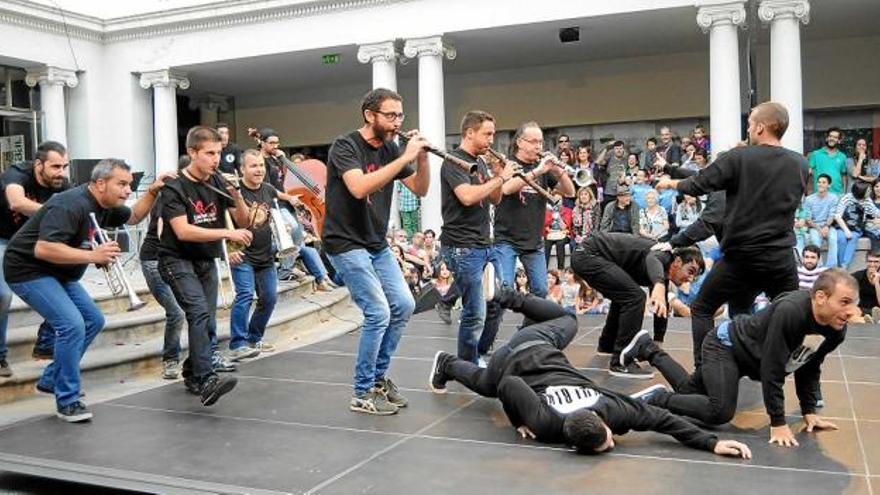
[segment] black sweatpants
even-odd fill
[[[740,373],[732,348],[725,345],[719,340],[714,330],[705,337],[701,348],[702,362],[694,374],[690,374],[664,350],[653,344],[647,358],[651,365],[658,369],[676,393],[662,395],[651,404],[666,409],[673,413],[690,417],[708,424],[721,424],[729,422],[735,414],[738,397]]]
[[[577,317],[554,302],[528,294],[520,294],[513,291],[505,291],[505,299],[502,303],[503,307],[522,313],[526,317],[536,322],[518,331],[507,343],[496,350],[491,357],[486,368],[481,368],[469,361],[456,358],[448,362],[444,371],[448,377],[460,383],[470,390],[482,396],[492,398],[497,397],[497,387],[503,376],[513,349],[522,344],[534,341],[545,342],[561,350],[568,346],[577,333]],[[527,353],[530,349],[519,351]]]
[[[699,365],[701,361],[701,352],[703,338],[714,328],[714,314],[725,303],[729,303],[729,312],[731,316],[748,313],[757,295],[764,292],[771,301],[781,293],[798,289],[797,269],[792,249],[786,249],[765,252],[757,259],[747,261],[730,259],[725,257],[718,261],[708,273],[695,300],[691,305],[693,345],[695,364]]]
[[[553,246],[556,246],[557,268],[560,272],[560,276],[562,276],[561,272],[565,269],[566,248],[570,243],[570,239],[567,237],[557,240],[552,240],[544,239],[544,249],[546,266],[549,268],[551,253]]]

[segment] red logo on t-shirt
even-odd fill
[[[194,211],[194,215],[193,224],[197,225],[204,224],[214,223],[218,218],[217,205],[213,202],[208,203],[207,205],[201,200],[194,201],[190,199],[190,203]]]

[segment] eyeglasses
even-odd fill
[[[519,138],[521,140],[533,145],[538,145],[543,144],[543,140],[542,139],[534,138],[533,139]]]
[[[405,113],[390,112],[374,111],[374,113],[379,114],[389,120],[393,121],[399,119],[402,123],[405,118]]]

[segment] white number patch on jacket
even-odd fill
[[[590,388],[578,386],[551,386],[546,388],[543,394],[543,398],[548,405],[561,414],[567,414],[581,409],[593,407],[601,396],[599,392]]]

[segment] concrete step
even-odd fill
[[[165,320],[164,309],[153,299],[150,303],[139,310],[131,312],[110,312],[105,314],[106,320],[105,328],[96,338],[90,347],[94,348],[118,344],[154,335],[163,335]],[[25,363],[31,360],[33,346],[36,340],[39,323],[14,328],[10,327],[7,332],[7,343],[9,350],[7,358],[14,370],[18,363]],[[284,305],[290,299],[309,294],[313,291],[313,277],[305,277],[297,282],[279,284],[279,293],[278,306]],[[229,310],[218,308],[218,318],[228,318]],[[32,311],[38,323],[42,321],[36,313]]]
[[[164,336],[163,326],[159,324],[150,324],[154,331],[131,330],[126,340],[105,339],[101,345],[97,345],[97,339],[85,354],[81,363],[82,375],[91,379],[105,381],[119,380],[124,381],[143,374],[159,374],[161,367],[161,353]],[[349,293],[345,288],[326,293],[303,294],[291,288],[285,292],[285,302],[277,306],[267,329],[266,341],[297,339],[298,334],[312,330],[345,310],[349,304]],[[35,384],[48,362],[31,360],[12,365],[15,375],[6,379],[0,379],[0,404],[36,395]],[[229,335],[229,316],[221,314],[217,324],[221,350],[225,350]],[[185,349],[189,346],[185,330],[181,337],[181,346]],[[349,317],[344,319],[356,327],[360,320]]]

